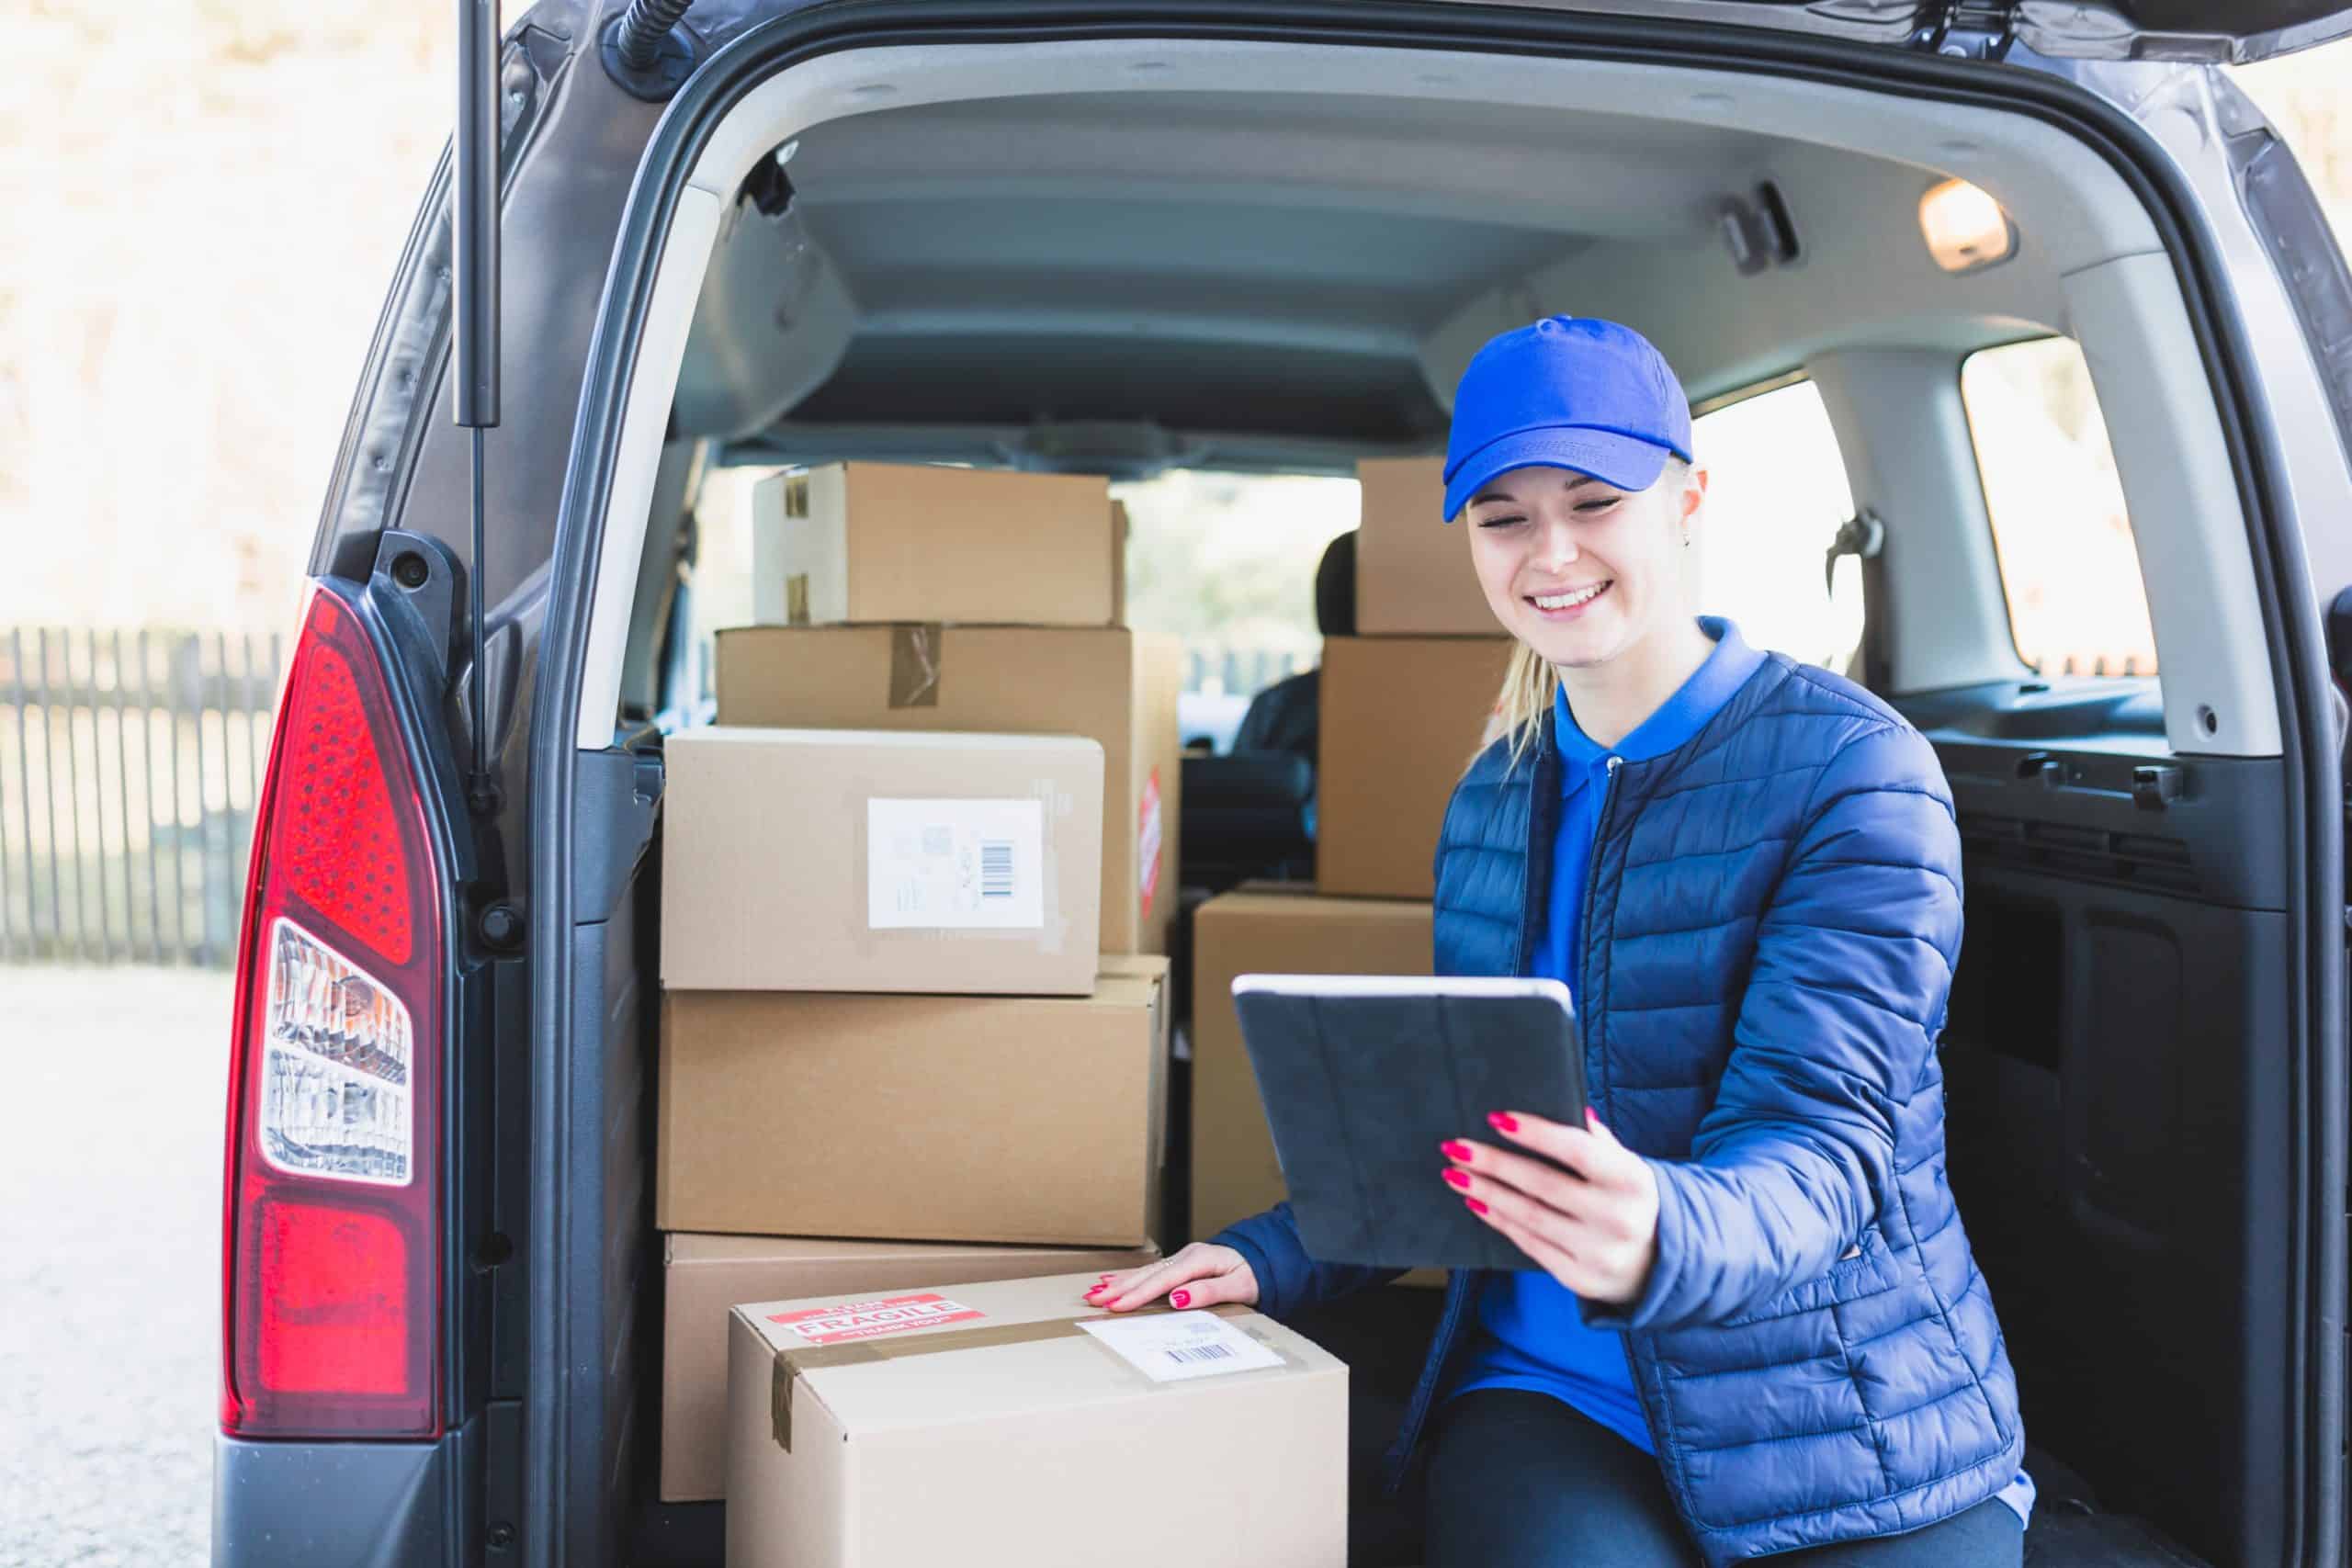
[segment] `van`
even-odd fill
[[[2352,634],[2352,277],[2288,148],[2220,68],[2352,32],[2340,0],[1625,0],[1250,4],[1236,0],[545,0],[505,34],[469,150],[496,124],[497,176],[453,204],[465,159],[444,158],[399,263],[334,463],[258,821],[233,1042],[214,1554],[223,1564],[716,1563],[724,1506],[654,1500],[659,1259],[650,1187],[664,737],[710,717],[691,681],[698,489],[729,467],[882,459],[1145,479],[1170,469],[1317,474],[1441,450],[1453,379],[1487,335],[1551,310],[1622,319],[1658,342],[1728,451],[1766,398],[1803,403],[1822,462],[1776,438],[1717,461],[1720,499],[1816,484],[1836,498],[1819,535],[1759,555],[1775,605],[1858,609],[1820,649],[1904,710],[1940,752],[1964,832],[1968,931],[1945,1042],[1951,1173],[2007,1328],[2043,1492],[2028,1550],[2035,1563],[2338,1564],[2346,1560],[2346,1127],[2344,697]],[[321,1122],[272,1078],[271,1033],[303,1007],[330,1007],[373,1096]],[[2086,629],[2064,591],[2085,582],[2145,605],[2144,623]],[[495,269],[453,253],[453,210],[498,236]]]

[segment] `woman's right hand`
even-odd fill
[[[1089,1303],[1114,1311],[1130,1311],[1168,1295],[1170,1305],[1178,1309],[1197,1308],[1227,1302],[1254,1306],[1259,1298],[1259,1286],[1251,1267],[1238,1251],[1223,1246],[1195,1242],[1155,1264],[1137,1269],[1110,1272],[1084,1297]]]

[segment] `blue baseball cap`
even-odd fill
[[[1452,520],[1486,482],[1505,472],[1528,466],[1555,467],[1590,475],[1623,491],[1639,491],[1657,482],[1669,454],[1691,461],[1691,423],[1688,400],[1662,355],[1644,336],[1623,325],[1599,319],[1555,315],[1491,338],[1472,358],[1456,389],[1444,475],[1444,520]]]

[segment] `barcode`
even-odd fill
[[[1191,1348],[1170,1348],[1165,1352],[1171,1359],[1180,1363],[1193,1363],[1229,1359],[1233,1354],[1231,1348],[1222,1345],[1212,1344]]]
[[[1013,846],[1010,840],[983,840],[980,846],[981,897],[989,899],[1011,899],[1014,891]]]

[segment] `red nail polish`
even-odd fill
[[[1492,1125],[1504,1133],[1516,1133],[1519,1129],[1519,1122],[1515,1117],[1506,1112],[1496,1112],[1489,1114],[1487,1119]]]
[[[1488,1205],[1476,1198],[1464,1198],[1464,1202],[1475,1214],[1485,1215],[1489,1212]]]
[[[1179,1290],[1170,1296],[1171,1306],[1181,1309],[1187,1307],[1190,1302],[1190,1292]]]
[[[1450,1168],[1442,1172],[1443,1179],[1458,1188],[1466,1189],[1470,1184],[1470,1178],[1467,1173],[1458,1169]]]
[[[1596,1127],[1600,1124],[1596,1111],[1589,1106],[1586,1112],[1586,1119],[1589,1124]]]
[[[1440,1144],[1442,1153],[1451,1159],[1466,1162],[1474,1158],[1474,1152],[1471,1146],[1458,1141],[1450,1140]]]

